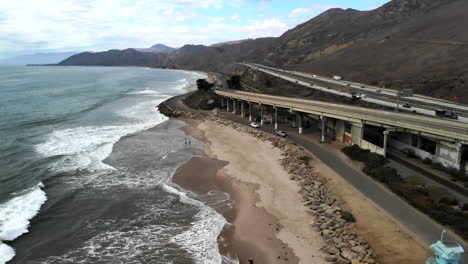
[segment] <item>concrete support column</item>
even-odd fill
[[[252,103],[250,102],[248,102],[249,106],[249,121],[252,121],[253,117],[252,119]]]
[[[420,149],[421,149],[422,141],[422,139],[420,135],[418,135],[417,138],[417,148]]]
[[[326,122],[327,122],[325,117],[323,115],[321,118],[321,143],[324,143],[325,141],[326,131],[327,127],[326,126]]]
[[[298,121],[298,133],[301,134],[303,133],[302,119],[302,115],[301,114],[297,114],[296,117]]]
[[[384,131],[383,134],[384,134],[383,149],[383,156],[386,157],[387,157],[387,151],[388,139],[389,131]]]
[[[226,98],[227,108],[227,112],[231,111],[230,110],[230,105],[229,107],[230,104],[229,103],[230,99],[228,98]]]
[[[241,117],[244,118],[245,116],[245,112],[244,101],[241,101],[240,105],[241,103]]]
[[[364,124],[360,123],[353,123],[351,128],[352,142],[353,145],[358,145],[360,148],[361,146],[361,142],[363,138],[364,128]]]
[[[221,106],[223,110],[224,108],[224,97],[221,97]]]
[[[345,121],[341,120],[336,120],[335,126],[336,138],[337,138],[339,142],[343,142],[343,139],[345,131]]]
[[[264,105],[260,104],[260,118],[261,122],[260,120],[260,125],[263,125],[264,123],[263,110],[263,106]]]
[[[236,114],[237,106],[237,100],[235,99],[233,99],[233,113]]]
[[[278,109],[275,105],[274,108],[274,127],[276,131],[278,128]]]

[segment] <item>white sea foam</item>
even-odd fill
[[[186,193],[176,189],[176,188],[165,184],[163,187],[169,192],[179,195],[181,201],[185,203],[196,205],[200,208],[200,210],[195,217],[196,221],[192,223],[191,228],[171,238],[171,241],[179,245],[190,253],[197,264],[219,264],[223,262],[223,257],[219,252],[217,239],[227,221],[222,215],[218,213],[212,208],[199,201],[189,197]]]
[[[179,80],[178,80],[176,84],[171,88],[178,91],[186,92],[185,91],[185,90],[190,84],[188,80],[184,78]]]
[[[168,119],[157,111],[156,106],[162,100],[153,100],[141,103],[122,110],[117,114],[136,121],[131,124],[114,126],[93,126],[64,129],[54,131],[50,134],[45,142],[36,146],[36,151],[46,157],[57,156],[63,156],[65,157],[51,166],[52,171],[61,172],[79,170],[99,171],[114,169],[101,161],[105,159],[112,153],[113,145],[117,142],[124,136],[142,131],[150,128]]]
[[[160,93],[160,92],[153,90],[149,89],[145,89],[145,90],[131,92],[125,93],[128,95],[142,95],[155,96],[159,97],[160,96],[166,97],[166,95]]]
[[[29,222],[39,211],[43,203],[47,200],[45,192],[41,190],[42,184],[39,184],[33,188],[32,188],[0,205],[0,240],[11,241],[15,239],[23,234],[28,232]]]
[[[4,264],[12,259],[15,255],[15,253],[14,249],[5,244],[3,244],[0,240],[0,264]]]

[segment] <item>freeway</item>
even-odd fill
[[[379,124],[429,133],[440,137],[455,140],[460,140],[461,142],[468,143],[468,125],[459,122],[432,117],[405,113],[397,113],[390,111],[379,110],[352,106],[341,104],[335,104],[313,100],[308,100],[246,92],[229,90],[217,90],[216,93],[222,96],[258,103],[277,106],[296,111],[301,112],[322,115],[357,122],[373,122]]]
[[[397,108],[409,112],[432,116],[436,116],[436,110],[445,109],[458,113],[458,122],[468,123],[468,106],[461,105],[438,100],[423,96],[415,95],[414,96],[401,98],[400,103],[397,98],[397,91],[377,87],[373,87],[349,82],[340,81],[311,74],[285,70],[256,64],[239,63],[248,67],[291,82],[310,88],[333,94],[350,98],[353,97],[349,92],[346,92],[341,89],[338,90],[313,84],[309,81],[313,80],[341,86],[347,89],[351,88],[364,94],[359,98],[363,101],[388,107]],[[411,105],[406,103],[404,102],[411,102]]]

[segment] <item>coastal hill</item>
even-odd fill
[[[157,44],[155,45],[154,45],[149,48],[135,49],[138,51],[143,52],[160,53],[169,53],[176,50],[177,49],[161,44]]]
[[[329,76],[337,74],[349,80],[389,87],[413,88],[415,92],[468,104],[468,59],[468,34],[468,17],[465,12],[468,8],[468,1],[460,0],[394,0],[372,11],[345,10],[337,8],[331,9],[288,31],[278,38],[264,38],[234,42],[227,45],[204,46],[200,45],[187,45],[169,53],[142,53],[134,52],[135,59],[131,59],[127,56],[117,56],[116,51],[78,54],[60,63],[60,65],[113,65],[100,63],[104,61],[111,62],[115,65],[162,66],[228,73],[241,68],[235,62],[247,61],[315,73]],[[113,59],[103,59],[109,56]]]

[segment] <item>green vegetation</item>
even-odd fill
[[[308,167],[309,162],[312,158],[309,156],[305,155],[298,158],[303,161],[305,165],[307,165]]]
[[[241,90],[242,88],[240,79],[241,79],[239,75],[232,75],[230,79],[226,81],[229,89],[237,90]]]
[[[356,220],[352,213],[347,211],[341,211],[340,213],[342,218],[346,221],[349,222],[356,222]]]
[[[211,89],[213,86],[214,88],[214,84],[209,82],[204,79],[198,79],[196,82],[198,90],[203,91],[207,91]]]
[[[385,184],[395,193],[405,199],[416,208],[428,215],[440,223],[449,226],[466,239],[468,238],[468,214],[463,211],[468,211],[468,205],[459,206],[459,201],[454,197],[449,194],[447,190],[436,186],[428,186],[425,180],[420,177],[412,176],[402,178],[396,170],[386,165],[389,162],[381,156],[362,149],[355,145],[354,146],[346,147],[341,150],[352,159],[363,162],[365,165],[363,172]]]

